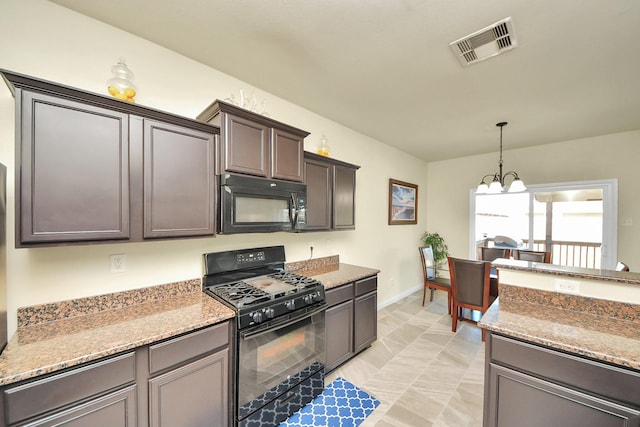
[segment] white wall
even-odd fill
[[[537,184],[618,178],[618,219],[633,219],[633,225],[629,227],[622,226],[618,228],[618,258],[628,264],[632,271],[640,271],[640,199],[637,195],[637,186],[640,181],[640,130],[594,137],[523,149],[505,151],[503,155],[505,171],[515,169],[526,184]],[[469,251],[469,191],[476,186],[482,176],[497,170],[499,157],[497,153],[429,163],[428,168],[427,224],[430,231],[437,231],[445,237],[452,255],[467,258]]]
[[[110,76],[110,68],[122,55],[134,73],[138,88],[137,103],[193,118],[216,98],[225,98],[241,89],[267,100],[267,109],[271,117],[311,132],[305,143],[306,150],[314,152],[324,131],[331,147],[331,157],[360,165],[357,175],[356,230],[297,234],[284,233],[219,236],[215,238],[136,243],[25,249],[14,249],[14,127],[13,100],[9,91],[0,84],[0,161],[8,166],[8,241],[8,309],[10,334],[15,330],[15,314],[18,307],[82,297],[201,277],[201,253],[215,251],[284,243],[288,261],[302,260],[309,256],[309,243],[314,242],[314,256],[340,255],[340,261],[379,269],[379,302],[383,303],[417,286],[421,281],[416,247],[426,223],[424,210],[419,212],[419,225],[387,226],[388,179],[393,178],[421,185],[419,204],[423,205],[426,198],[426,163],[242,82],[156,45],[43,0],[0,0],[0,67],[13,71],[87,90],[106,94],[106,81]],[[109,273],[109,254],[122,253],[127,254],[127,272],[115,274]]]

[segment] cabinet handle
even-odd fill
[[[284,405],[285,404],[286,404],[295,397],[297,396],[297,393],[293,392],[294,391],[289,391],[284,399],[279,399],[276,401],[276,405],[279,407]]]

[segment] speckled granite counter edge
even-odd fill
[[[348,264],[340,263],[338,255],[302,261],[287,263],[285,267],[287,271],[293,271],[299,274],[315,278],[321,282],[326,289],[330,289],[336,287],[378,274],[380,270]]]
[[[640,273],[609,270],[562,266],[558,265],[516,260],[498,259],[492,262],[492,265],[497,268],[519,271],[524,271],[576,278],[596,280],[630,284],[640,285]]]
[[[362,279],[376,275],[380,272],[380,270],[371,268],[358,266],[342,263],[340,263],[338,269],[334,271],[312,276],[316,279],[320,281],[327,290]]]
[[[32,326],[37,324],[97,313],[105,311],[118,309],[179,296],[190,293],[202,291],[202,282],[200,278],[183,281],[95,296],[63,301],[18,308],[17,313],[17,328]]]
[[[500,297],[483,316],[478,325],[493,332],[574,354],[640,371],[640,338],[637,332],[640,328],[640,321],[635,320],[640,309],[637,305],[616,303],[584,297],[563,294],[500,284]],[[594,308],[588,309],[591,304]],[[624,306],[618,309],[617,305]]]
[[[306,276],[314,276],[325,273],[338,270],[340,262],[339,259],[339,255],[327,256],[329,257],[316,258],[300,261],[287,263],[285,266],[285,270]]]

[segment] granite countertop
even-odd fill
[[[0,387],[89,362],[232,319],[235,315],[234,311],[203,292],[200,278],[187,281],[92,297],[46,304],[18,309],[18,328],[0,357]],[[327,289],[377,274],[379,270],[340,263],[336,256],[288,264],[289,269],[320,280]]]
[[[143,289],[25,308],[18,311],[18,328],[0,357],[0,385],[6,385],[88,362],[222,322],[235,317],[232,310],[201,291],[200,279],[187,282],[157,286]]]
[[[313,277],[318,280],[324,285],[325,289],[330,289],[368,277],[378,274],[380,271],[376,269],[340,263],[337,270],[315,275]]]
[[[621,283],[636,284],[640,285],[640,273],[618,271],[612,270],[562,266],[560,265],[500,258],[492,261],[492,266],[497,268],[518,271],[523,271],[548,274],[575,278],[580,279],[588,279]]]
[[[289,263],[285,266],[286,270],[299,274],[311,277],[320,281],[326,289],[330,289],[339,286],[364,278],[376,275],[381,271],[376,269],[353,265],[339,262],[339,255],[317,258]]]
[[[640,371],[640,305],[630,304],[608,301],[500,284],[500,296],[482,317],[478,325],[496,333],[585,357]]]

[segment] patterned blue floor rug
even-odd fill
[[[332,383],[325,387],[324,391],[311,402],[289,417],[287,421],[283,422],[279,427],[356,427],[380,404],[378,400],[341,377],[337,377]]]

